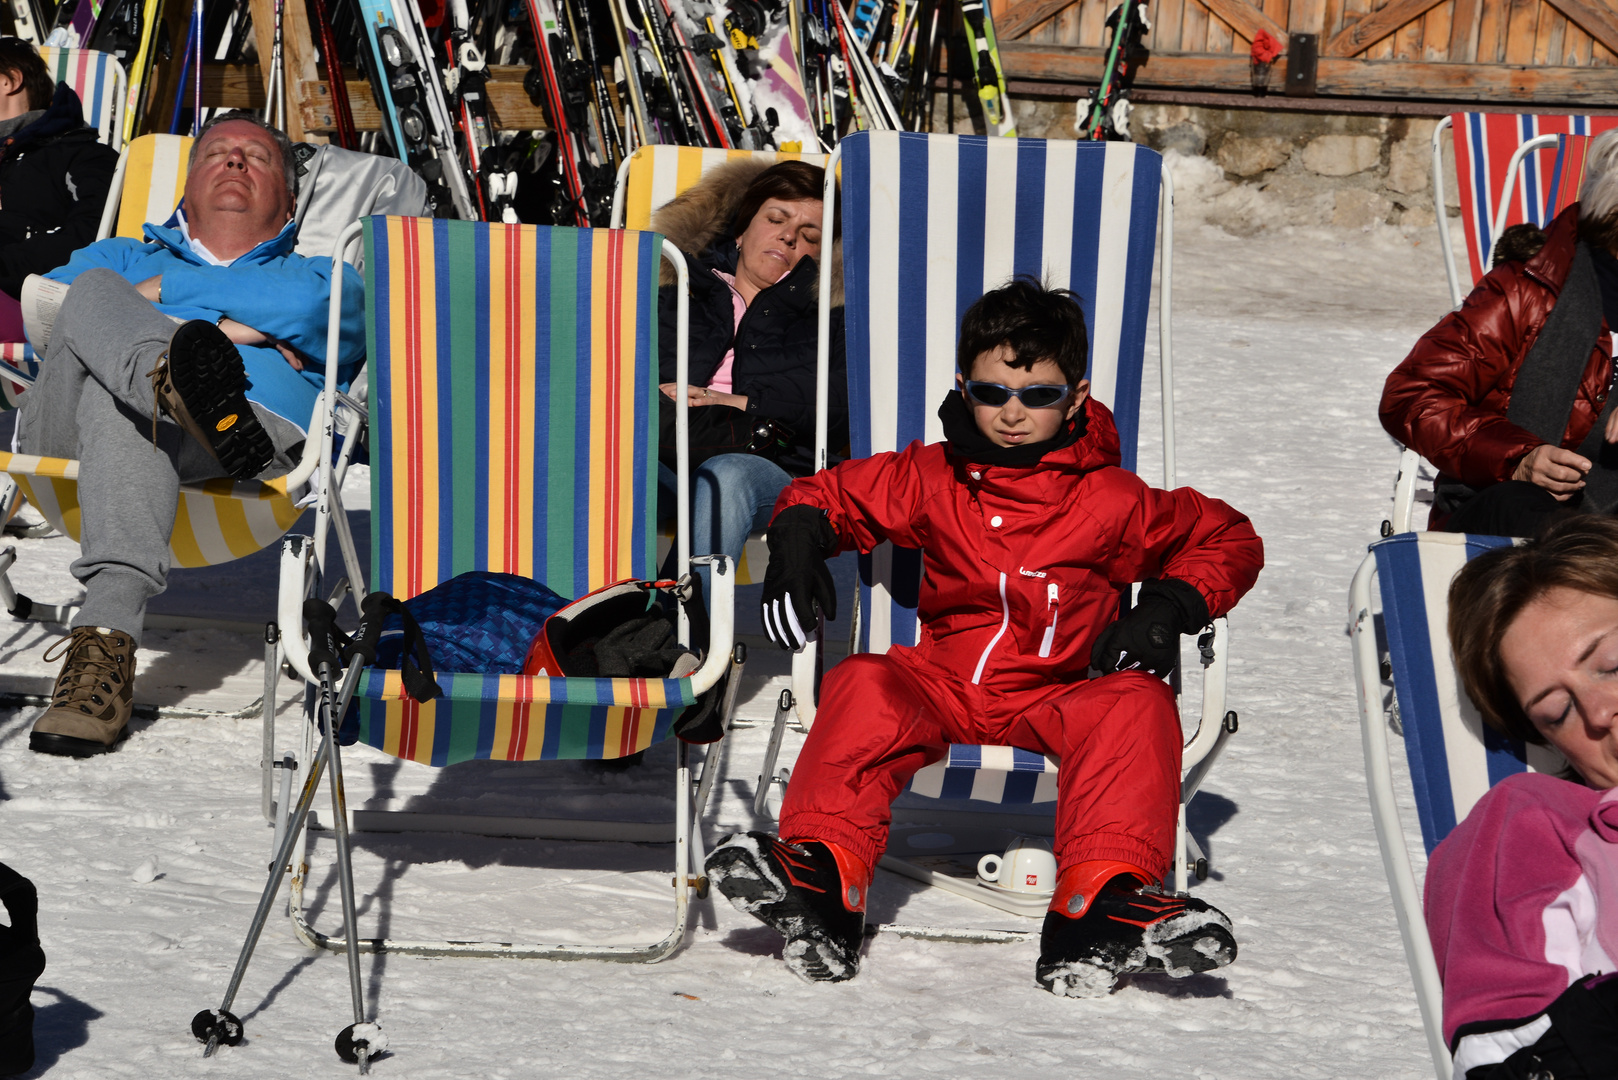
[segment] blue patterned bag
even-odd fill
[[[402,603],[417,622],[437,672],[509,674],[521,673],[530,647],[543,628],[547,618],[569,602],[538,581],[515,574],[471,570]],[[376,667],[399,668],[403,657],[404,639],[402,621],[393,615],[384,626],[375,661]]]

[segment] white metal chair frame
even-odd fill
[[[1355,573],[1350,590],[1350,632],[1364,756],[1372,815],[1382,858],[1437,1080],[1451,1080],[1452,1062],[1442,1028],[1442,986],[1428,931],[1422,914],[1421,891],[1417,885],[1395,799],[1386,720],[1384,715],[1381,667],[1372,603],[1372,581],[1377,575],[1375,553],[1367,555]]]
[[[691,888],[705,895],[706,881],[691,873],[705,859],[699,821],[721,760],[717,747],[707,753],[699,782],[693,786],[687,743],[678,742],[675,781],[676,820],[671,838],[666,826],[617,822],[398,813],[358,810],[340,812],[338,831],[449,831],[485,835],[638,842],[674,842],[674,905],[672,926],[659,940],[638,944],[603,945],[377,939],[351,940],[345,932],[330,936],[312,927],[303,906],[309,873],[306,829],[297,839],[288,870],[291,875],[289,914],[296,938],[311,948],[362,953],[398,953],[428,956],[468,956],[656,962],[669,956],[685,941]],[[310,595],[363,596],[363,578],[341,506],[336,474],[330,465],[334,428],[328,421],[319,440],[326,482],[320,485],[314,538],[288,537],[283,541],[279,612],[279,655],[308,686],[320,685],[309,663],[309,643],[303,627],[302,603]],[[715,583],[711,604],[710,649],[701,667],[690,678],[698,694],[714,686],[734,659],[734,572],[727,557],[706,556],[693,560],[689,550],[689,417],[684,393],[676,396],[676,427],[680,438],[676,472],[681,501],[678,519],[678,556],[686,566],[698,561],[711,565]],[[300,752],[277,751],[273,705],[264,711],[263,800],[275,823],[275,851],[280,850],[288,824],[292,791],[306,782],[319,740],[312,721],[300,723]],[[662,256],[674,267],[679,287],[677,306],[677,380],[683,389],[688,380],[688,270],[682,254],[665,243]],[[335,523],[346,578],[327,591],[326,537]],[[335,355],[340,335],[341,283],[334,279],[328,334],[328,355]],[[335,248],[338,258],[358,236],[362,223],[356,223],[343,232]],[[267,673],[266,702],[275,699],[274,664]],[[689,621],[682,609],[679,621],[680,639],[689,641]],[[727,718],[739,679],[733,676],[725,705]],[[280,771],[279,800],[270,798],[276,769]]]

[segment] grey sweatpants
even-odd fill
[[[148,375],[167,348],[177,324],[144,299],[131,284],[109,269],[92,269],[75,279],[58,314],[37,382],[19,401],[17,442],[23,453],[80,460],[81,554],[69,569],[85,588],[86,598],[72,626],[104,626],[127,633],[139,644],[148,601],[163,591],[171,561],[169,543],[177,513],[180,485],[227,475],[206,449],[158,410],[154,440],[154,395]],[[254,410],[276,448],[276,458],[260,477],[266,479],[288,473],[296,463],[289,453],[303,442],[304,434],[294,425],[254,404]]]

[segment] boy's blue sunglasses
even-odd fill
[[[1069,396],[1071,388],[1065,385],[1040,384],[1013,389],[997,383],[969,380],[964,383],[966,394],[977,403],[985,406],[997,408],[1004,406],[1013,397],[1017,397],[1026,408],[1048,408],[1058,406]]]

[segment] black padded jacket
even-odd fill
[[[59,83],[49,109],[44,114],[0,142],[0,290],[15,298],[26,275],[47,272],[68,262],[72,253],[94,241],[118,157],[115,151],[97,141],[97,132],[85,124],[79,97],[70,87]]]
[[[715,269],[734,275],[738,253],[734,241],[726,238],[696,256],[686,255],[691,272],[689,379],[692,386],[705,386],[711,380],[726,352],[734,343],[733,391],[748,398],[747,412],[784,423],[793,433],[796,452],[780,463],[788,472],[804,476],[810,471],[814,436],[817,349],[819,264],[807,255],[783,279],[759,292],[737,326],[730,287],[713,273]],[[849,439],[844,309],[839,305],[830,312],[830,361],[828,445],[834,461],[841,455]],[[674,382],[676,359],[676,287],[663,286],[660,297],[660,382]]]

